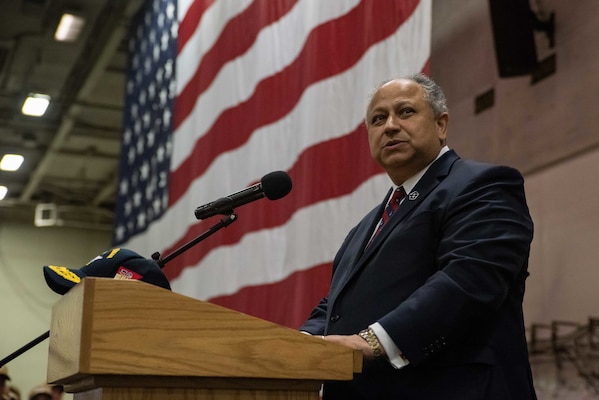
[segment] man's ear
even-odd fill
[[[447,133],[449,116],[447,112],[444,112],[439,118],[438,117],[436,122],[437,128],[438,136],[442,144],[444,144],[446,140],[447,136]]]

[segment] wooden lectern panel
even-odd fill
[[[134,399],[153,400],[236,400],[245,399],[268,400],[318,400],[319,396],[317,391],[305,392],[292,392],[284,390],[264,390],[258,391],[236,390],[219,390],[209,389],[201,390],[173,388],[136,388],[124,389],[102,388],[75,395],[75,400],[130,400]]]
[[[62,384],[74,391],[116,387],[120,393],[125,388],[161,387],[165,390],[192,388],[195,392],[208,390],[201,399],[209,399],[209,388],[224,390],[272,390],[296,385],[295,393],[300,394],[306,385],[310,394],[324,380],[352,380],[354,372],[361,371],[361,353],[340,345],[210,303],[196,300],[143,282],[97,278],[86,278],[72,289],[54,306],[50,333],[50,349],[47,381]]]

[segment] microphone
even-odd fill
[[[291,191],[292,185],[291,179],[287,173],[283,171],[274,171],[262,177],[260,183],[255,184],[245,189],[196,208],[195,215],[197,219],[202,220],[218,214],[231,214],[234,208],[254,201],[266,197],[270,200],[276,200],[285,196]]]

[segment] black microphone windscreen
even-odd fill
[[[287,195],[291,191],[292,187],[292,183],[291,179],[287,173],[283,171],[275,171],[265,175],[261,180],[262,189],[266,197],[270,200],[276,200],[281,198]]]

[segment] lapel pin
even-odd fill
[[[418,198],[419,194],[419,192],[415,191],[413,191],[409,193],[408,198],[411,201],[416,200]]]

